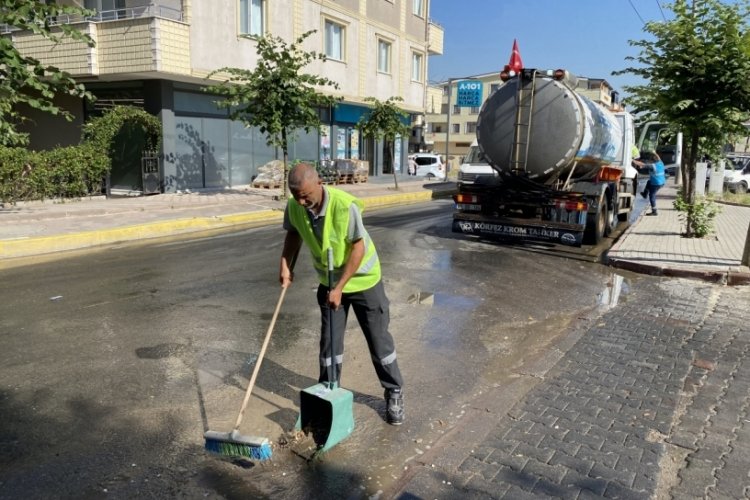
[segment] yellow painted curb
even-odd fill
[[[101,230],[88,231],[72,234],[33,238],[28,238],[0,241],[0,258],[12,258],[86,248],[128,241],[154,238],[183,233],[220,229],[239,225],[265,222],[282,221],[283,212],[276,210],[264,210],[255,212],[208,217],[198,217],[172,220]]]
[[[433,194],[431,191],[419,191],[421,192],[405,193],[401,193],[371,197],[363,199],[366,208],[378,208],[396,205],[410,202],[413,203],[432,200]]]
[[[277,222],[283,220],[283,210],[262,210],[261,211],[209,217],[196,217],[141,224],[117,228],[98,230],[55,236],[16,239],[0,241],[0,259],[26,257],[87,248],[131,241],[166,237],[175,235],[216,230],[245,225],[249,226]],[[388,207],[431,200],[435,196],[431,190],[417,192],[399,193],[363,198],[366,208],[371,209]]]

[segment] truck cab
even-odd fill
[[[462,163],[459,167],[458,176],[458,183],[466,185],[475,184],[491,184],[496,183],[499,178],[499,173],[486,162],[479,148],[476,138],[472,143]]]

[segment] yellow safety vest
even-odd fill
[[[327,205],[322,232],[322,241],[318,241],[306,209],[294,200],[290,199],[287,206],[289,220],[310,250],[320,283],[328,287],[328,273],[327,252],[329,247],[333,248],[334,268],[334,280],[336,281],[341,274],[343,266],[351,254],[351,244],[347,241],[351,204],[356,203],[362,213],[364,206],[362,202],[347,192],[326,186]],[[374,245],[367,234],[364,238],[365,253],[359,268],[344,287],[343,293],[351,293],[366,290],[376,285],[381,278],[380,262]]]

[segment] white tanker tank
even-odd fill
[[[593,178],[601,167],[614,162],[622,146],[622,131],[614,114],[573,90],[575,83],[570,75],[562,71],[542,73],[535,70],[523,69],[521,74],[510,79],[487,99],[480,112],[477,124],[478,145],[488,162],[504,176],[521,176],[549,186],[557,181]]]

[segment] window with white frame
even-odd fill
[[[325,24],[325,54],[328,58],[341,61],[344,61],[344,42],[345,26],[326,19]]]
[[[422,68],[422,64],[423,58],[421,53],[412,52],[412,73],[411,78],[413,81],[422,82],[422,76],[423,72]]]
[[[453,124],[452,127],[453,130],[451,131],[454,133],[460,133],[461,125],[459,124]]]
[[[452,114],[460,114],[461,110],[461,107],[457,105],[453,105],[453,110]]]
[[[424,17],[424,0],[413,0],[413,14],[422,17]]]
[[[84,8],[97,11],[97,16],[104,20],[118,19],[125,16],[125,12],[117,9],[123,9],[127,6],[125,0],[84,0]],[[50,4],[54,2],[46,2]]]
[[[476,107],[472,106],[471,108],[470,106],[470,114],[478,114],[480,110],[480,107]]]
[[[378,72],[385,73],[391,73],[391,44],[387,41],[382,39],[378,39]]]
[[[264,0],[240,0],[240,33],[244,35],[263,36],[265,30],[264,9]]]
[[[465,126],[465,133],[469,134],[474,133],[476,132],[477,124],[476,122],[467,122]]]

